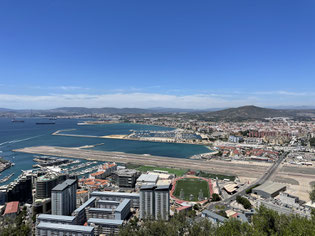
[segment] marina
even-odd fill
[[[247,163],[241,164],[233,162],[219,161],[213,160],[209,161],[180,158],[166,157],[162,156],[144,155],[116,152],[111,152],[91,150],[71,148],[67,147],[45,146],[36,146],[13,150],[13,151],[18,152],[35,154],[56,156],[72,158],[85,159],[91,161],[102,161],[120,163],[142,164],[145,163],[152,166],[175,167],[184,169],[199,170],[222,174],[230,173],[231,175],[250,176],[258,177],[264,174],[269,165],[267,164],[255,164]]]
[[[32,166],[34,167],[38,167],[55,166],[67,166],[71,164],[77,163],[78,162],[70,159],[68,159],[60,158],[44,156],[35,156],[35,157],[33,160],[33,161],[39,163]]]

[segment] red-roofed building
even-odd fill
[[[11,202],[7,203],[4,214],[4,216],[15,217],[19,212],[19,202],[17,201],[13,201],[15,202]]]

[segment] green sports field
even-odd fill
[[[209,198],[210,196],[209,190],[209,186],[207,181],[201,179],[189,178],[183,178],[185,179],[178,180],[176,183],[175,190],[173,194],[176,197],[183,200],[190,201],[199,201],[200,191],[202,191],[202,194],[201,194],[203,198]]]

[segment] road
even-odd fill
[[[236,199],[237,196],[241,196],[246,194],[246,190],[251,188],[258,184],[260,185],[265,183],[275,172],[278,168],[281,163],[285,158],[287,155],[287,153],[283,153],[278,159],[261,177],[248,186],[246,186],[242,188],[236,193],[233,195],[227,198],[222,201],[213,203],[209,205],[208,209],[213,209],[214,206],[218,204],[228,204]]]

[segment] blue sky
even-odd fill
[[[232,107],[252,104],[262,106],[295,105],[315,105],[315,2],[311,0],[300,1],[282,0],[255,1],[251,0],[189,1],[182,0],[178,1],[98,0],[89,1],[71,0],[37,0],[1,0],[0,5],[0,107],[15,108],[50,108],[62,106],[113,107],[169,107],[192,108]]]

